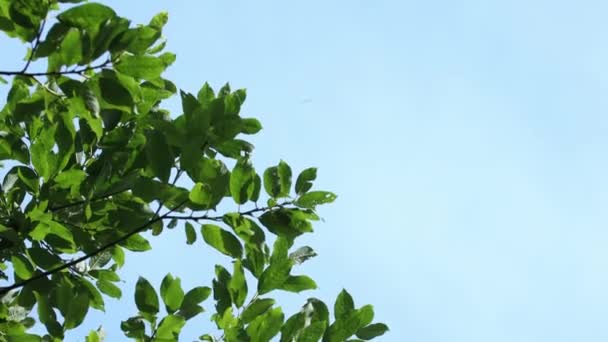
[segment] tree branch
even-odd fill
[[[27,60],[26,63],[21,71],[23,73],[25,73],[29,67],[34,58],[36,52],[38,48],[40,43],[40,39],[44,29],[46,23],[46,19],[43,19],[39,30],[37,33],[34,44],[33,45]]]
[[[48,210],[53,212],[67,208],[84,204],[88,201],[84,200],[83,200],[81,201],[80,201],[69,203],[55,207],[48,208],[50,209]],[[88,202],[94,202],[105,199],[114,195],[130,190],[130,188],[126,188],[126,189],[119,190],[109,193],[100,196],[95,198],[93,198]]]
[[[38,72],[27,72],[26,70],[16,71],[0,71],[0,75],[11,76],[23,76],[27,77],[46,76],[55,76],[75,74],[82,76],[85,72],[102,68],[109,66],[112,62],[110,58],[102,63],[96,65],[79,68],[74,68],[70,70],[60,71]]]
[[[125,241],[132,236],[139,233],[152,224],[166,218],[169,214],[183,206],[187,201],[186,199],[163,215],[154,217],[144,224],[140,226],[123,236],[100,247],[94,251],[53,269],[38,274],[28,279],[12,285],[4,287],[0,287],[0,295],[3,295],[12,290],[20,288],[35,281],[71,267],[96,255],[107,249]]]
[[[223,216],[210,216],[205,214],[200,216],[192,215],[187,216],[171,215],[166,215],[165,219],[190,220],[197,221],[201,220],[218,221],[223,221]],[[276,208],[279,208],[294,203],[290,201],[289,202],[285,202],[274,206],[262,207],[255,208],[244,212],[239,212],[240,215],[247,216],[253,216],[254,213],[262,212]]]

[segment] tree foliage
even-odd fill
[[[207,310],[222,336],[200,333],[202,341],[268,341],[275,337],[283,341],[322,341],[327,342],[369,340],[389,330],[383,323],[373,323],[373,308],[368,305],[357,308],[346,290],[338,295],[331,319],[327,305],[317,298],[309,298],[298,313],[286,315],[271,296],[277,289],[297,293],[317,288],[314,279],[294,273],[298,265],[317,255],[311,247],[296,245],[298,236],[312,232],[316,206],[332,202],[336,197],[332,192],[311,190],[318,171],[314,168],[305,169],[296,177],[284,160],[260,173],[251,163],[252,145],[245,136],[258,133],[262,127],[257,119],[244,117],[239,113],[247,94],[244,89],[232,90],[228,84],[215,91],[206,83],[195,94],[182,90],[161,75],[175,60],[175,55],[164,51],[163,26],[167,23],[168,13],[158,13],[147,25],[135,25],[104,4],[74,0],[0,0],[0,31],[30,46],[23,67],[14,71],[0,71],[0,80],[9,92],[0,114],[0,160],[4,160],[0,207],[0,341],[58,341],[66,338],[68,331],[83,324],[89,310],[105,310],[105,297],[121,298],[119,269],[125,264],[125,251],[142,252],[152,249],[143,232],[161,235],[164,229],[182,224],[188,245],[200,238],[214,251],[224,254],[231,267],[216,265],[210,284],[184,290],[179,277],[168,273],[160,284],[152,284],[142,276],[134,286],[137,312],[122,321],[120,328],[126,336],[137,341],[175,341],[189,320]],[[172,115],[162,107],[162,101],[179,93],[183,113]],[[216,207],[225,201],[233,201],[240,211],[217,214]],[[103,332],[98,328],[85,337],[90,342],[103,340]],[[28,331],[37,323],[45,327],[46,334],[40,337]],[[180,186],[179,178],[188,178],[193,185],[190,189]],[[47,70],[30,71],[45,65]]]

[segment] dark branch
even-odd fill
[[[121,193],[130,190],[130,188],[126,188],[126,189],[119,190],[99,196],[89,200],[88,202],[96,202]],[[81,205],[87,203],[86,199],[82,201],[80,201],[69,203],[55,207],[52,207],[48,209],[51,211],[56,211],[75,206]]]
[[[96,250],[53,269],[38,274],[28,279],[6,287],[0,287],[0,295],[3,295],[14,289],[17,289],[37,280],[48,276],[69,268],[102,252],[109,248],[119,244],[125,241],[132,236],[139,233],[152,224],[167,218],[168,215],[182,206],[188,201],[183,201],[163,215],[154,217],[146,223],[140,226],[123,236],[100,247]]]
[[[224,216],[210,216],[205,214],[203,215],[197,215],[199,216],[193,215],[186,216],[172,215],[165,215],[165,219],[190,220],[197,221],[201,220],[216,221],[222,221]],[[262,212],[276,208],[278,208],[294,203],[292,202],[283,202],[285,203],[278,204],[274,206],[264,207],[255,208],[244,212],[239,212],[240,215],[247,216],[252,216],[256,213]]]
[[[25,70],[19,71],[0,71],[0,75],[11,76],[23,76],[27,77],[46,76],[55,76],[75,74],[80,75],[88,71],[99,69],[110,65],[112,61],[108,58],[107,60],[102,63],[96,65],[80,68],[74,68],[70,70],[60,71],[38,72],[26,72]]]
[[[33,60],[38,48],[40,43],[40,39],[44,29],[46,23],[46,19],[44,19],[36,36],[35,41],[33,45],[27,60],[26,63],[21,71],[23,73],[25,73]]]

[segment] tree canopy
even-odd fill
[[[255,118],[241,116],[240,110],[247,96],[244,89],[232,90],[228,84],[215,91],[206,83],[195,93],[180,89],[162,74],[176,59],[174,54],[166,51],[162,31],[169,14],[160,12],[145,25],[135,25],[104,4],[74,0],[0,0],[0,31],[30,46],[21,69],[0,71],[0,86],[7,87],[8,95],[0,113],[0,158],[3,162],[0,207],[0,341],[52,341],[83,339],[68,332],[84,323],[89,310],[106,310],[104,297],[121,298],[123,292],[117,283],[128,252],[150,251],[149,234],[161,237],[164,229],[183,228],[187,245],[200,240],[227,259],[199,286],[184,290],[179,277],[168,273],[160,284],[152,284],[142,276],[134,285],[137,311],[123,320],[120,326],[103,329],[121,329],[125,336],[137,341],[175,341],[188,320],[206,311],[221,335],[201,331],[200,341],[320,341],[329,342],[370,340],[387,332],[387,325],[374,322],[372,305],[358,307],[345,289],[334,302],[332,316],[326,303],[314,297],[305,300],[301,310],[288,316],[271,296],[279,290],[298,293],[318,287],[311,277],[295,273],[298,265],[317,255],[312,247],[297,245],[297,237],[313,231],[317,206],[335,201],[335,193],[313,189],[317,168],[309,168],[295,174],[284,160],[258,173],[250,160],[253,146],[245,137],[258,133],[263,125]],[[181,97],[182,112],[175,116],[162,107],[163,101],[177,94]],[[103,330],[92,330],[85,340],[90,342],[103,340]],[[218,213],[218,205],[230,201],[239,211]],[[46,332],[42,337],[29,331],[36,326],[43,326]],[[184,180],[193,185],[189,189],[180,185]]]

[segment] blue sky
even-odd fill
[[[380,341],[460,342],[604,341],[608,340],[608,181],[608,116],[608,43],[607,2],[597,1],[385,1],[160,1],[107,1],[122,15],[143,23],[160,10],[168,10],[171,18],[166,31],[168,46],[179,58],[166,75],[184,89],[195,93],[206,80],[217,88],[225,82],[249,89],[244,114],[260,118],[265,128],[255,139],[254,163],[260,171],[284,158],[297,171],[309,166],[319,166],[318,188],[331,190],[340,195],[335,204],[321,209],[325,222],[316,226],[316,233],[302,240],[315,248],[320,256],[303,265],[301,271],[315,278],[321,289],[309,294],[331,302],[344,286],[353,294],[357,305],[374,304],[377,320],[389,323],[392,331]],[[214,263],[226,261],[200,243],[186,247],[183,233],[175,230],[153,240],[154,251],[130,257],[123,273],[126,297],[131,297],[138,274],[158,284],[168,270],[181,278],[185,287],[209,284]],[[135,313],[134,304],[109,300],[107,316],[91,315],[84,330],[103,324],[112,342],[122,339],[117,322]],[[184,341],[199,335],[212,325],[202,318],[185,330]],[[280,295],[288,312],[297,310],[306,296]],[[177,101],[169,106],[178,111]]]

